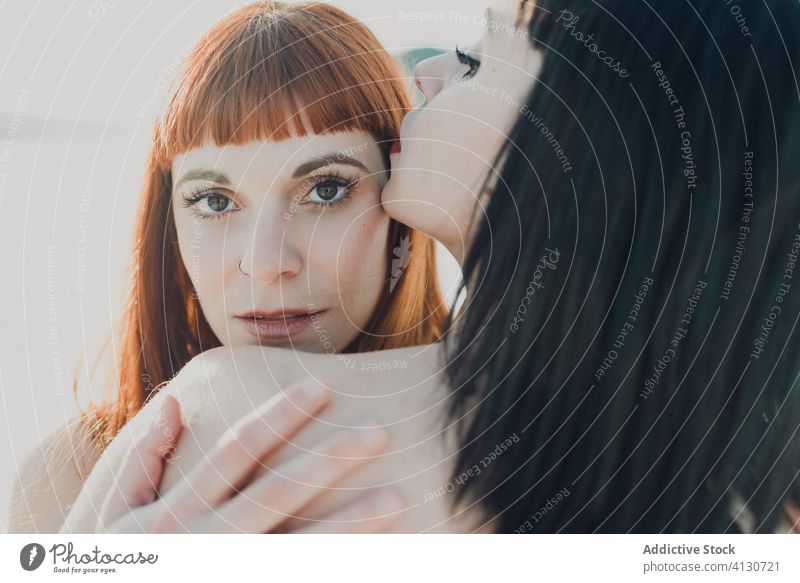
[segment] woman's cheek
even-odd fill
[[[389,268],[389,261],[387,253],[387,240],[390,221],[385,213],[381,211],[367,213],[351,226],[343,245],[338,275],[342,296],[341,301],[349,321],[357,327],[359,334],[364,332],[381,299],[381,294],[386,293],[386,281]],[[352,282],[352,285],[341,285],[345,282]]]
[[[370,289],[374,287],[380,288],[388,269],[386,251],[390,220],[387,214],[377,207],[365,212],[350,222],[341,240],[341,245],[339,251],[337,276],[340,283],[346,282],[361,283],[358,287]]]
[[[176,224],[179,245],[182,261],[202,311],[213,331],[219,336],[220,329],[224,327],[224,314],[221,309],[224,304],[224,279],[226,271],[223,261],[233,261],[232,250],[227,250],[215,239],[216,235],[196,218],[185,218]]]

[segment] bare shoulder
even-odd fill
[[[86,478],[100,454],[91,444],[82,422],[75,418],[54,431],[31,451],[20,464],[12,492],[9,517],[9,533],[57,533],[70,508],[80,492]]]
[[[329,354],[307,353],[277,348],[252,346],[220,347],[209,350],[194,358],[161,390],[165,394],[173,394],[181,402],[183,415],[189,428],[212,418],[218,423],[232,424],[248,411],[278,393],[289,384],[303,377],[312,376],[333,388],[339,402],[370,399],[372,403],[384,405],[379,409],[396,410],[396,406],[432,407],[447,396],[441,359],[441,350],[436,344],[374,352],[353,354]]]

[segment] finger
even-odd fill
[[[164,461],[172,452],[182,429],[181,424],[180,407],[176,398],[168,394],[161,403],[157,417],[150,428],[132,447],[126,454],[117,476],[116,483],[103,502],[99,516],[100,524],[109,524],[126,511],[153,501],[157,495],[164,468]]]
[[[330,392],[323,384],[310,377],[293,384],[286,390],[244,417],[226,432],[212,449],[208,457],[193,468],[185,479],[165,494],[167,506],[173,507],[175,512],[187,518],[216,507],[229,498],[231,494],[252,471],[261,464],[261,460],[282,445],[328,403]]]
[[[385,448],[388,443],[388,436],[382,428],[373,426],[353,431],[340,432],[324,441],[316,452],[308,452],[284,463],[259,478],[236,496],[225,502],[214,516],[214,528],[220,528],[222,532],[268,532],[274,530],[287,519],[294,517],[306,506],[351,472],[366,463]]]
[[[351,504],[326,516],[321,520],[312,522],[308,525],[289,531],[297,534],[368,533],[381,533],[388,532],[390,528],[398,523],[404,514],[405,507],[401,496],[394,489],[382,489],[365,496]]]

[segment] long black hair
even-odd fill
[[[528,29],[533,44],[545,54],[544,65],[498,160],[500,176],[463,266],[468,299],[446,342],[453,395],[448,419],[460,425],[460,448],[450,490],[458,506],[478,509],[497,532],[725,532],[774,530],[800,471],[800,329],[800,95],[797,70],[800,6],[795,0],[730,3],[713,0],[561,0],[537,2]]]

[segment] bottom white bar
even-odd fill
[[[625,582],[630,581],[800,581],[800,537],[781,535],[381,535],[302,536],[298,535],[0,535],[0,578],[1,582],[102,580],[112,582],[175,581],[189,577],[233,583],[255,581],[345,581],[349,582],[470,581],[551,581],[572,580]]]

